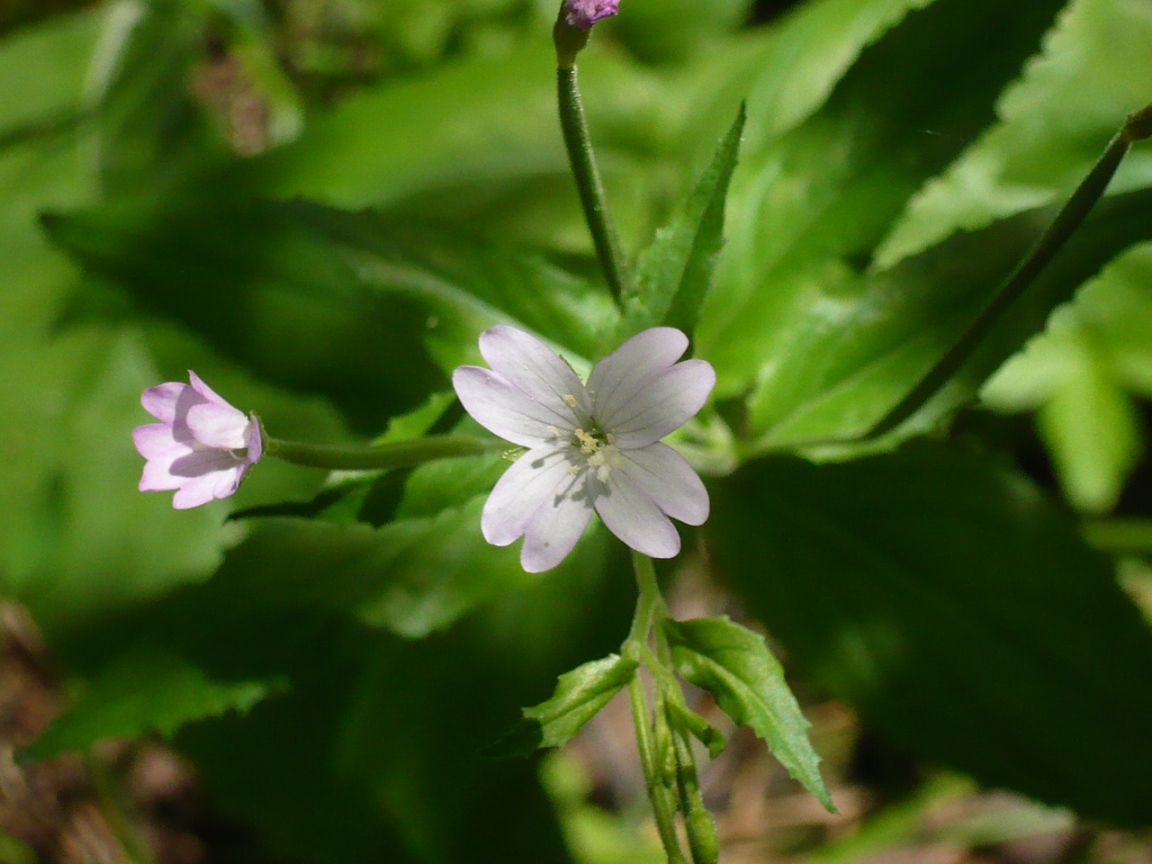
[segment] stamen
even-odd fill
[[[565,394],[562,398],[566,405],[574,409],[578,407],[578,403],[575,397],[571,394]]]

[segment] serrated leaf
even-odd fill
[[[1054,313],[1045,331],[1005,364],[980,392],[983,405],[1002,412],[1037,411],[1038,429],[1053,458],[1065,494],[1076,507],[1092,512],[1104,512],[1114,506],[1130,473],[1144,451],[1142,429],[1133,396],[1152,394],[1152,298],[1146,288],[1152,272],[1152,247],[1144,243],[1110,264],[1103,273],[1081,290],[1074,303]]]
[[[1045,0],[1010,7],[996,0],[938,0],[910,15],[862,54],[820,111],[782,137],[745,150],[729,196],[729,237],[720,274],[697,331],[697,350],[717,367],[717,397],[740,396],[753,386],[768,393],[793,392],[793,379],[801,379],[817,358],[836,347],[851,330],[848,318],[862,298],[857,280],[876,247],[917,188],[947,165],[992,119],[997,93],[1017,74],[1063,5],[1062,0]],[[819,388],[804,383],[794,392],[818,399]],[[886,308],[869,309],[880,320],[889,321]]]
[[[724,617],[665,623],[678,672],[688,681],[712,693],[723,710],[738,723],[748,725],[766,742],[782,765],[831,812],[837,812],[819,770],[819,759],[807,737],[808,723],[785,680],[783,668],[770,653],[763,637]]]
[[[65,751],[89,749],[94,743],[107,738],[134,738],[153,732],[169,738],[186,724],[233,711],[245,714],[259,702],[286,687],[285,679],[230,681],[213,680],[200,668],[179,656],[157,646],[144,644],[126,651],[107,666],[86,686],[80,699],[52,722],[48,728],[23,754],[30,758],[44,759]]]
[[[1073,0],[1044,42],[1042,54],[1027,65],[1020,80],[1007,88],[997,103],[998,122],[973,143],[942,176],[929,182],[913,199],[876,254],[877,263],[884,267],[928,247],[958,230],[973,230],[1016,213],[1057,201],[1071,193],[1127,113],[1147,103],[1152,93],[1147,84],[1152,78],[1152,23],[1142,0]],[[1136,147],[1119,170],[1110,190],[1114,194],[1152,185],[1152,151]]]
[[[765,430],[763,443],[778,446],[817,439],[854,437],[866,433],[898,403],[960,338],[994,296],[997,288],[1048,225],[1055,213],[1043,210],[1013,217],[971,234],[958,234],[928,251],[900,262],[890,270],[860,274],[838,264],[823,274],[827,287],[845,298],[839,302],[837,333],[851,332],[828,342],[825,325],[810,321],[795,333],[788,360],[748,401],[755,428]],[[890,443],[933,429],[959,408],[972,402],[983,383],[1034,334],[1041,332],[1051,312],[1074,297],[1077,290],[1120,252],[1152,235],[1152,192],[1142,191],[1112,197],[1099,204],[1061,252],[999,320],[957,373],[886,440]]]
[[[670,225],[658,231],[656,239],[641,255],[637,270],[637,294],[635,298],[625,297],[626,316],[624,338],[646,328],[660,324],[676,327],[687,333],[693,332],[702,305],[713,283],[723,240],[725,208],[730,180],[736,165],[743,130],[747,117],[746,107],[742,104],[730,129],[717,148],[710,166],[681,207]]]
[[[953,446],[925,444],[850,463],[815,465],[796,459],[762,460],[713,485],[711,541],[718,567],[807,676],[836,696],[851,701],[869,726],[912,753],[972,775],[985,785],[1010,788],[1050,804],[1072,808],[1084,816],[1132,826],[1152,824],[1152,741],[1146,733],[1152,726],[1152,634],[1135,606],[1117,585],[1110,562],[1086,546],[1074,521],[1019,472],[994,458]]]
[[[410,298],[372,293],[333,244],[313,232],[289,211],[273,205],[201,208],[185,204],[172,209],[130,206],[44,219],[51,238],[90,271],[124,288],[146,310],[164,314],[192,328],[216,348],[269,381],[329,397],[363,431],[375,435],[387,418],[416,406],[445,383],[421,342],[428,314]]]
[[[447,371],[478,358],[475,337],[491,324],[514,322],[568,347],[573,360],[592,350],[593,335],[614,312],[610,298],[539,253],[485,242],[474,235],[392,215],[341,211],[300,202],[233,205],[222,201],[186,202],[163,208],[120,207],[85,213],[44,217],[50,237],[91,272],[124,288],[144,309],[169,316],[192,328],[219,350],[270,382],[329,397],[361,432],[376,434],[387,418],[409,410],[446,385]]]
[[[614,654],[605,658],[587,663],[560,676],[553,695],[543,703],[522,710],[523,719],[498,747],[498,753],[510,755],[527,755],[537,749],[561,747],[572,738],[623,688],[632,680],[638,666],[637,662]]]

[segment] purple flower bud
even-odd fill
[[[563,19],[569,25],[585,31],[591,29],[595,23],[601,20],[618,14],[619,0],[565,0],[562,12]]]
[[[139,487],[141,491],[176,491],[173,501],[175,509],[186,509],[232,495],[237,489],[247,470],[261,458],[263,450],[259,424],[222,399],[194,373],[189,371],[191,385],[175,382],[164,383],[144,391],[141,401],[146,410],[162,422],[137,427],[132,434],[136,448],[147,461]]]

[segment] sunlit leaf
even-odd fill
[[[536,749],[559,747],[566,743],[619,692],[633,679],[638,665],[636,661],[612,655],[600,660],[592,661],[560,676],[553,694],[547,701],[523,710],[523,720],[500,745],[500,753],[528,755]]]
[[[781,764],[832,812],[836,810],[819,770],[819,759],[807,737],[808,723],[785,680],[783,669],[767,648],[764,638],[725,617],[666,623],[666,632],[673,647],[673,658],[679,671],[688,681],[712,693],[723,710],[738,723],[750,726],[768,745]]]

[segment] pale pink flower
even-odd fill
[[[178,509],[190,508],[234,494],[248,469],[260,459],[263,451],[259,423],[229,404],[212,390],[193,372],[189,371],[191,384],[168,382],[145,390],[141,399],[144,408],[162,422],[137,427],[132,434],[136,448],[147,461],[139,487],[141,491],[176,491],[172,505]]]
[[[499,479],[482,512],[481,529],[489,543],[503,547],[524,536],[520,562],[529,573],[555,568],[574,547],[595,511],[615,535],[638,552],[661,559],[676,556],[682,543],[668,516],[691,525],[701,525],[709,515],[709,497],[698,475],[676,451],[659,441],[700,411],[716,382],[713,368],[701,359],[677,362],[688,347],[688,338],[676,328],[656,327],[636,335],[595,365],[586,386],[564,360],[535,337],[509,326],[495,326],[480,336],[480,351],[492,369],[465,365],[454,370],[453,385],[465,409],[482,425],[502,438],[530,449]]]

